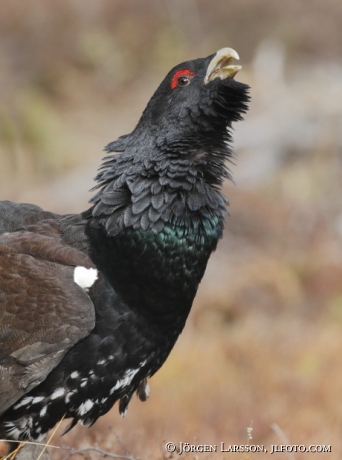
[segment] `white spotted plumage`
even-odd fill
[[[140,368],[136,369],[130,369],[125,372],[122,378],[117,381],[110,391],[111,396],[117,389],[122,388],[130,384],[132,380],[137,373],[140,369]]]
[[[44,406],[41,410],[39,414],[41,418],[42,417],[46,414],[48,406],[46,406],[48,405]]]
[[[46,398],[43,396],[37,396],[39,397],[34,397],[32,400],[31,404],[36,404],[44,400]]]
[[[27,405],[31,403],[33,399],[33,397],[26,397],[24,398],[17,404],[12,408],[15,410],[16,410],[21,407],[25,405]]]
[[[81,416],[85,415],[88,411],[89,412],[94,405],[94,402],[91,400],[89,399],[82,403],[77,410],[77,413]]]
[[[51,398],[51,400],[55,399],[64,395],[66,390],[64,389],[66,388],[59,387],[61,388],[57,388],[52,394],[50,398]]]

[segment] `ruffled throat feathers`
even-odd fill
[[[196,149],[192,148],[186,155],[170,153],[150,156],[146,155],[143,160],[126,150],[122,153],[117,153],[106,158],[97,177],[101,190],[91,199],[95,206],[91,209],[92,221],[91,226],[104,228],[108,236],[116,236],[122,229],[129,228],[147,230],[151,230],[155,233],[161,232],[167,224],[183,228],[185,232],[197,232],[218,238],[221,236],[228,202],[218,189],[225,177],[230,178],[230,174],[223,162],[232,155],[229,147],[225,144],[224,151],[207,153],[203,148]],[[110,152],[123,150],[124,137],[106,147]]]

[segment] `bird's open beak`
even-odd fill
[[[214,58],[210,61],[204,81],[206,85],[210,81],[211,81],[218,77],[221,79],[233,78],[242,67],[238,65],[230,65],[231,61],[235,59],[239,60],[239,56],[237,52],[230,48],[222,48],[215,54]]]

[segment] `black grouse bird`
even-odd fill
[[[232,157],[230,128],[233,122],[240,120],[247,109],[249,87],[232,79],[241,67],[230,63],[239,56],[231,48],[223,48],[214,55],[182,63],[171,70],[153,95],[135,129],[106,146],[108,153],[96,178],[98,191],[92,200],[92,207],[81,214],[60,216],[43,210],[37,206],[3,201],[0,205],[0,438],[43,441],[46,433],[64,416],[72,419],[69,429],[77,423],[90,426],[119,400],[119,411],[123,416],[135,391],[142,401],[148,397],[148,379],[162,366],[183,328],[210,255],[222,235],[227,202],[220,190],[224,178],[230,177],[226,164]]]

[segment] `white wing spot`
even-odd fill
[[[79,285],[82,289],[86,290],[91,287],[98,278],[98,273],[97,269],[91,268],[87,269],[87,268],[80,266],[76,266],[74,272],[74,282]]]
[[[85,401],[85,402],[80,405],[77,411],[78,414],[82,416],[83,415],[90,411],[91,409],[94,405],[93,401],[92,401],[89,399]]]
[[[97,364],[98,365],[100,365],[105,364],[106,360],[104,359],[102,359],[98,361]]]
[[[76,379],[79,375],[80,374],[76,371],[74,371],[70,376],[71,379]]]
[[[81,382],[80,386],[83,387],[87,384],[88,380],[88,378],[83,378],[81,381]]]
[[[64,395],[65,393],[65,389],[63,388],[57,388],[53,393],[51,396],[51,398],[52,400]]]

